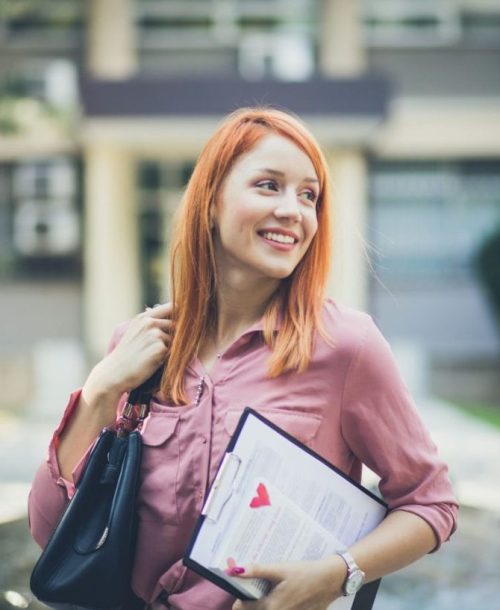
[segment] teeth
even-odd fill
[[[281,243],[287,244],[291,244],[295,243],[295,241],[293,237],[276,233],[269,232],[265,232],[264,234],[263,232],[263,237],[267,239]]]

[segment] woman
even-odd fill
[[[172,250],[172,303],[149,309],[116,332],[108,355],[92,370],[82,390],[73,394],[50,446],[48,460],[39,468],[30,497],[30,517],[33,536],[43,546],[72,493],[90,446],[102,428],[113,423],[126,391],[148,378],[162,362],[167,362],[160,391],[152,401],[150,414],[143,427],[144,457],[138,508],[140,520],[136,561],[132,583],[135,593],[156,609],[324,610],[335,599],[357,588],[361,570],[367,582],[397,570],[436,548],[454,531],[457,507],[445,470],[400,378],[391,351],[370,317],[323,298],[330,257],[329,187],[326,163],[314,138],[298,120],[281,111],[255,108],[238,110],[226,119],[201,153],[183,200]],[[274,582],[273,592],[258,602],[239,602],[182,566],[181,557],[215,471],[241,411],[247,405],[259,410],[356,480],[360,479],[362,462],[381,475],[380,489],[391,511],[379,527],[349,548],[350,557],[335,555],[324,560],[267,566],[241,566],[242,577],[260,576]]]

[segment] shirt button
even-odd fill
[[[204,437],[202,437],[202,444],[206,444],[207,443],[207,439]]]
[[[168,601],[169,593],[168,595],[167,591],[163,590],[158,597],[158,600],[164,604],[166,604]]]

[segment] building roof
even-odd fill
[[[286,82],[273,80],[248,81],[235,77],[166,79],[141,76],[119,81],[99,80],[83,75],[80,80],[81,96],[84,114],[89,118],[150,117],[223,115],[241,106],[268,105],[283,107],[302,115],[313,116],[343,116],[347,118],[370,117],[381,119],[386,116],[391,92],[388,81],[381,77],[373,75],[362,76],[358,78],[326,79],[318,77],[304,82]]]

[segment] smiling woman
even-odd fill
[[[227,117],[201,153],[181,205],[172,248],[173,301],[190,305],[177,310],[176,329],[161,389],[176,402],[183,402],[183,371],[196,353],[210,370],[219,353],[257,319],[262,319],[264,340],[271,349],[269,375],[276,376],[287,370],[303,371],[308,366],[315,334],[322,329],[321,319],[322,301],[331,258],[330,195],[328,168],[321,150],[314,138],[298,119],[289,114],[275,110],[255,108],[239,110]],[[292,237],[295,244],[284,244],[281,237],[270,239],[270,233]],[[281,320],[280,334],[274,333],[277,317]],[[235,305],[239,311],[236,317],[232,309]],[[226,313],[225,302],[229,303],[227,320]]]
[[[182,557],[234,426],[245,406],[252,406],[358,482],[364,463],[380,476],[380,491],[391,511],[381,525],[349,548],[346,541],[334,556],[319,560],[248,567],[235,564],[233,573],[242,578],[255,576],[269,579],[275,587],[259,602],[234,603],[246,610],[326,610],[337,597],[355,594],[361,585],[407,565],[447,540],[454,530],[457,507],[443,462],[421,421],[396,366],[391,350],[370,316],[324,297],[331,255],[330,194],[327,166],[318,144],[300,120],[284,112],[267,108],[240,109],[226,118],[201,152],[178,212],[171,254],[172,302],[141,313],[115,333],[107,356],[92,370],[82,390],[72,395],[49,449],[49,459],[39,468],[30,497],[30,519],[33,537],[44,546],[74,490],[92,444],[103,426],[112,425],[123,406],[126,392],[148,378],[159,366],[163,366],[162,382],[150,405],[150,414],[142,427],[143,457],[138,504],[139,528],[132,586],[137,596],[153,610],[230,610],[235,599],[183,566]]]
[[[255,148],[236,163],[225,180],[221,195],[212,210],[216,259],[218,273],[224,277],[234,276],[234,282],[244,282],[248,288],[252,282],[261,287],[265,281],[273,293],[280,279],[290,276],[306,252],[317,230],[316,195],[310,186],[306,186],[310,180],[318,180],[306,177],[316,173],[308,156],[287,139],[281,136],[270,135],[263,138]],[[258,170],[263,163],[267,166],[273,163],[274,169]]]

